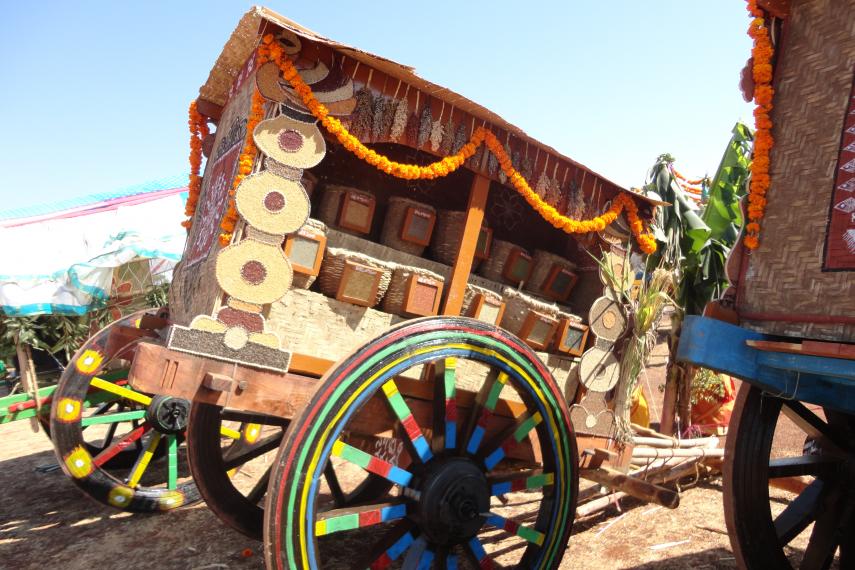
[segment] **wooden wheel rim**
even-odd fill
[[[328,373],[318,391],[292,425],[280,450],[267,499],[265,519],[265,555],[268,566],[274,568],[317,568],[314,503],[318,477],[330,455],[333,445],[355,411],[389,379],[406,369],[449,356],[477,360],[505,371],[526,390],[537,412],[543,414],[543,433],[538,432],[543,450],[551,450],[550,460],[544,452],[543,470],[553,469],[554,481],[549,496],[545,493],[537,524],[545,517],[547,534],[538,549],[527,548],[523,559],[528,567],[556,568],[563,554],[571,528],[578,485],[577,459],[574,438],[566,405],[553,378],[529,348],[506,332],[473,319],[457,318],[429,318],[411,321],[391,331],[358,350]],[[390,364],[386,363],[394,356],[398,357]]]
[[[106,326],[88,340],[76,353],[63,373],[55,391],[50,413],[51,437],[59,464],[72,481],[87,495],[98,502],[123,510],[145,512],[170,510],[198,500],[198,494],[192,480],[175,485],[174,489],[141,486],[133,487],[119,480],[100,466],[97,458],[91,455],[82,434],[83,406],[91,383],[103,365],[110,362],[114,357],[129,350],[130,346],[110,347],[108,341],[111,331],[118,326],[134,327],[145,311],[141,311]],[[177,442],[184,435],[175,433],[171,440],[167,438],[170,448],[166,453],[177,452]],[[160,449],[159,440],[151,455]]]
[[[737,564],[741,568],[791,568],[777,534],[775,521],[782,517],[783,512],[773,519],[770,504],[769,486],[770,476],[770,455],[778,418],[783,414],[783,405],[803,406],[799,403],[774,397],[747,383],[743,383],[735,400],[723,467],[723,496],[725,520]],[[847,480],[841,473],[829,478],[817,477],[814,481],[830,488],[820,490],[824,497],[847,484]],[[789,506],[810,492],[810,484],[790,502]],[[837,546],[852,548],[845,539],[838,545],[832,545],[831,559]],[[748,456],[760,462],[748,466],[744,462]],[[793,534],[787,543],[804,531],[804,527]],[[774,421],[771,428],[762,421],[770,418]],[[855,524],[849,512],[849,530]],[[836,530],[846,533],[842,521]],[[807,521],[806,525],[817,522],[815,517]],[[841,569],[846,566],[841,552]],[[850,492],[848,499],[850,506],[854,500]],[[851,461],[853,450],[850,445],[848,452]],[[821,500],[826,503],[827,499],[816,498],[816,505]],[[855,425],[850,414],[850,426]],[[748,501],[755,502],[749,509]]]

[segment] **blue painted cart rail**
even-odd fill
[[[848,413],[855,413],[855,360],[772,352],[755,349],[745,343],[749,340],[770,340],[769,336],[717,320],[689,315],[684,321],[677,353],[678,360],[732,375],[759,387],[773,395],[824,406]]]

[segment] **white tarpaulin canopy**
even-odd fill
[[[174,178],[108,195],[90,197],[89,203],[79,200],[60,211],[41,213],[36,209],[25,210],[24,215],[5,219],[0,215],[0,309],[8,316],[47,314],[83,314],[103,303],[109,295],[115,268],[136,260],[149,260],[152,272],[162,280],[171,278],[171,269],[182,255],[187,232],[182,226],[186,188],[176,187]]]

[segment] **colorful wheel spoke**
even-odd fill
[[[434,423],[433,449],[437,452],[456,448],[457,431],[456,380],[456,358],[446,358],[435,366],[433,411]]]
[[[533,544],[542,546],[545,536],[542,532],[536,530],[522,525],[514,521],[490,512],[490,516],[487,518],[486,523],[496,528],[503,530],[512,535],[517,536]]]
[[[474,537],[466,543],[465,547],[474,560],[482,570],[494,569],[493,561],[486,552],[481,542],[477,537]]]
[[[426,440],[420,427],[413,416],[412,412],[400,392],[394,380],[389,380],[381,387],[393,411],[401,423],[418,457],[423,463],[429,461],[433,456]]]
[[[136,487],[139,483],[144,473],[147,468],[156,449],[160,442],[162,434],[153,430],[151,438],[147,446],[140,455],[137,461],[133,467],[128,477],[128,486],[132,487]]]
[[[486,433],[489,421],[492,416],[502,391],[509,380],[509,376],[505,372],[501,372],[496,376],[490,375],[478,394],[475,405],[470,412],[470,425],[468,430],[469,436],[466,451],[471,454],[476,454]]]
[[[322,536],[339,532],[348,531],[402,519],[407,515],[407,505],[403,503],[388,504],[366,506],[362,507],[330,510],[319,514],[315,526],[315,536]]]
[[[86,427],[91,425],[112,423],[144,419],[146,412],[145,410],[132,410],[130,411],[118,412],[110,414],[96,415],[86,417],[81,420],[81,426]]]
[[[412,474],[408,471],[395,466],[390,463],[356,448],[339,440],[333,444],[332,451],[333,455],[356,465],[371,473],[382,477],[398,485],[405,487],[409,485],[412,479]]]
[[[136,392],[132,390],[115,384],[97,377],[93,377],[90,381],[90,385],[125,399],[133,401],[143,405],[144,406],[151,404],[152,398],[143,394]]]
[[[121,452],[125,450],[143,437],[151,428],[144,423],[130,432],[117,441],[101,451],[98,455],[94,457],[93,462],[96,466],[101,467],[107,462]]]
[[[220,434],[223,436],[228,437],[235,440],[240,440],[242,437],[241,433],[238,431],[224,426],[220,428]]]
[[[457,555],[452,554],[447,556],[446,561],[446,570],[458,570],[458,562]]]
[[[173,490],[177,488],[178,472],[178,444],[177,437],[173,434],[166,435],[167,455],[167,469],[168,473],[167,484],[168,489]]]
[[[412,527],[412,523],[405,519],[399,523],[391,530],[376,544],[372,547],[372,551],[367,558],[368,562],[366,565],[370,570],[382,570],[389,567],[392,563],[400,558],[415,542],[415,537],[411,531]]]
[[[511,443],[511,435],[515,442],[519,444],[525,439],[529,432],[542,422],[542,415],[538,412],[532,415],[526,414],[521,417],[512,428],[511,434],[507,435],[504,434],[498,438],[499,444],[492,449],[484,458],[484,463],[488,471],[492,469],[507,455],[507,448]]]
[[[527,490],[531,490],[553,485],[554,483],[554,473],[538,473],[525,477],[521,477],[505,480],[495,480],[490,482],[491,490],[491,495],[495,496],[504,495],[513,492]]]
[[[429,569],[434,558],[434,554],[428,547],[427,540],[423,537],[417,538],[409,549],[402,565],[403,570],[422,570]]]

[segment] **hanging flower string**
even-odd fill
[[[188,122],[190,134],[190,153],[189,157],[190,167],[190,173],[188,187],[188,197],[185,207],[185,215],[189,217],[182,222],[182,226],[189,230],[199,197],[201,191],[202,179],[200,175],[201,168],[202,146],[203,140],[210,134],[206,119],[198,112],[196,100],[189,105],[189,113]]]
[[[228,206],[220,224],[222,231],[219,237],[220,244],[226,247],[232,240],[234,229],[239,217],[235,204],[234,196],[237,188],[243,179],[252,172],[254,160],[258,152],[253,139],[253,133],[259,122],[264,118],[264,99],[256,87],[252,97],[251,109],[246,128],[246,133],[243,148],[238,160],[238,169],[229,191]]]
[[[687,179],[685,176],[675,169],[676,168],[671,167],[671,170],[675,177],[676,177],[682,181],[686,184],[691,185],[695,185],[703,183],[706,179],[706,177],[696,179],[692,180]]]
[[[347,130],[338,119],[330,115],[326,107],[317,100],[309,87],[302,79],[292,61],[286,57],[282,48],[275,42],[272,33],[264,36],[259,52],[260,62],[273,61],[279,66],[284,78],[288,81],[310,111],[321,123],[347,150],[374,167],[390,175],[407,180],[432,179],[443,177],[460,168],[466,160],[473,156],[480,145],[484,144],[497,158],[501,168],[513,186],[538,213],[555,227],[569,233],[585,233],[600,231],[616,220],[622,211],[626,211],[628,222],[643,252],[652,253],[656,248],[655,238],[647,231],[638,215],[638,207],[629,195],[622,193],[612,200],[611,207],[601,215],[588,220],[574,220],[561,214],[534,192],[526,180],[513,166],[510,158],[494,134],[482,126],[475,129],[469,141],[457,152],[430,164],[422,166],[395,162],[367,147]]]
[[[745,227],[746,233],[744,244],[748,249],[756,249],[759,244],[760,222],[763,218],[767,202],[766,193],[770,184],[769,168],[770,164],[770,153],[774,143],[771,133],[772,124],[770,113],[773,107],[772,67],[773,47],[770,39],[769,30],[765,23],[763,11],[758,7],[757,0],[748,0],[747,8],[752,17],[748,33],[754,42],[752,49],[755,111],[755,134],[748,201],[748,222]]]

